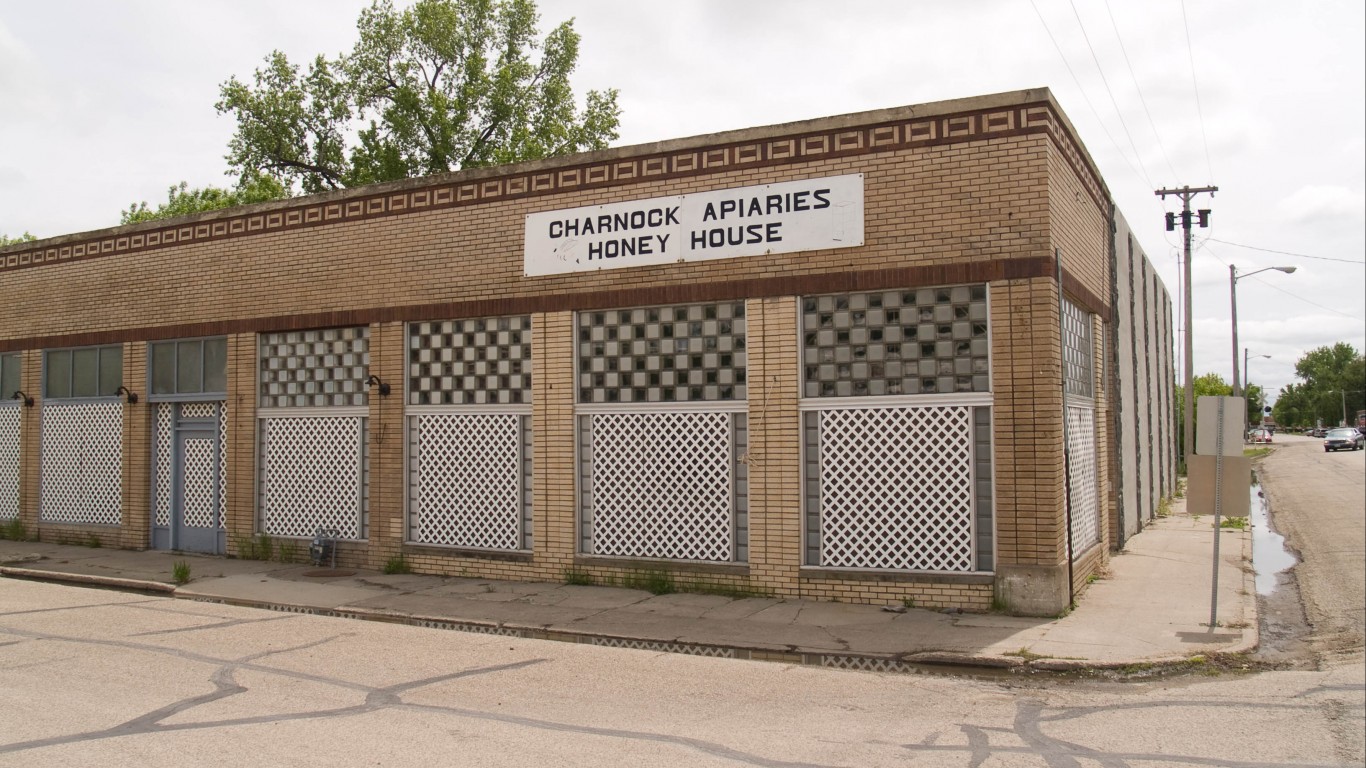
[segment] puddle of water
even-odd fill
[[[1250,510],[1252,531],[1253,565],[1255,573],[1255,589],[1258,595],[1265,596],[1272,594],[1278,586],[1278,574],[1295,565],[1297,561],[1293,555],[1286,550],[1283,536],[1273,531],[1270,526],[1268,506],[1260,485],[1254,483],[1251,487],[1252,501]]]

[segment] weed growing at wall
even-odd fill
[[[0,539],[6,539],[16,541],[25,541],[29,540],[29,536],[26,527],[19,518],[14,518],[0,526]]]

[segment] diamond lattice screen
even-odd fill
[[[1094,412],[1090,407],[1068,406],[1066,410],[1068,453],[1068,487],[1072,519],[1073,554],[1080,555],[1100,540],[1100,512],[1098,496],[1097,469]]]
[[[977,285],[806,297],[802,299],[803,393],[805,397],[842,397],[990,391],[987,299],[985,285]]]
[[[269,418],[261,420],[262,450],[261,484],[264,531],[271,536],[312,537],[319,527],[338,529],[342,538],[357,539],[362,538],[363,449],[364,417],[300,417],[296,418]]]
[[[365,406],[368,402],[365,382],[368,376],[369,353],[368,349],[369,331],[367,327],[353,327],[291,332],[260,334],[260,404],[263,408],[301,406]]]
[[[53,404],[43,405],[40,520],[47,522],[116,525],[121,524],[121,490],[123,406],[121,402],[103,403]]]
[[[155,406],[154,465],[154,520],[156,526],[165,527],[170,526],[170,513],[172,501],[172,446],[174,417],[176,405],[172,403],[160,403]]]
[[[0,520],[8,520],[18,518],[20,511],[20,465],[21,409],[17,406],[0,406]]]
[[[1066,394],[1090,398],[1094,396],[1094,385],[1092,373],[1093,358],[1091,316],[1071,301],[1063,300],[1063,349]]]
[[[417,486],[415,494],[416,541],[426,543],[478,548],[516,550],[521,546],[522,498],[521,416],[510,414],[427,414],[414,417],[417,432],[416,449],[412,459],[417,465]]]
[[[820,500],[821,566],[942,571],[973,571],[973,444],[971,408],[954,406],[832,410],[820,413]]]
[[[185,526],[206,528],[219,526],[217,482],[216,449],[212,439],[190,439],[185,441],[185,453],[182,472]]]
[[[578,313],[579,403],[669,402],[735,400],[746,400],[746,329],[744,302],[628,309]]]
[[[511,404],[530,402],[531,373],[531,322],[528,316],[413,323],[409,326],[408,375],[409,403],[413,405]]]
[[[611,413],[591,416],[592,554],[635,557],[721,561],[732,560],[733,526],[731,436],[731,418],[725,413]]]

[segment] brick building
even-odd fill
[[[341,564],[377,568],[400,554],[415,571],[532,580],[625,581],[646,572],[675,582],[797,597],[1056,614],[1174,486],[1170,298],[1126,226],[1079,138],[1047,90],[1032,90],[764,127],[394,183],[26,243],[0,249],[0,525],[16,519],[41,539],[241,554],[253,536],[302,547],[320,526],[337,531]]]

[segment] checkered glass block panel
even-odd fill
[[[408,327],[408,377],[409,405],[517,404],[530,402],[531,378],[531,322],[529,316],[414,323]]]
[[[264,530],[270,536],[312,537],[319,527],[338,529],[342,538],[357,539],[362,538],[364,417],[317,417],[313,418],[267,418],[261,420],[261,489]]]
[[[1100,510],[1098,492],[1094,409],[1087,407],[1068,406],[1066,410],[1068,453],[1068,490],[1071,508],[1071,523],[1074,554],[1080,555],[1100,540]]]
[[[156,526],[165,527],[170,526],[170,515],[172,500],[172,447],[174,418],[176,405],[172,403],[160,403],[155,406],[154,441],[154,522]]]
[[[990,391],[987,299],[985,285],[976,285],[806,297],[802,299],[803,395],[808,398],[904,395]]]
[[[591,415],[592,554],[602,555],[693,560],[726,561],[732,560],[733,531],[731,417],[724,413],[615,413]]]
[[[412,418],[417,432],[416,447],[412,460],[417,464],[417,486],[415,496],[416,540],[420,543],[503,550],[519,550],[522,540],[522,417],[514,414],[426,414]]]
[[[45,522],[117,525],[121,523],[121,492],[123,402],[104,403],[48,404],[43,406],[40,519]]]
[[[369,359],[367,326],[318,330],[260,334],[260,406],[264,408],[300,406],[363,406],[368,404],[366,385]]]
[[[971,408],[956,406],[829,410],[820,413],[820,566],[937,571],[973,571],[973,442]]]
[[[0,520],[11,520],[19,517],[20,507],[20,461],[21,409],[17,406],[0,406]]]
[[[1093,350],[1091,316],[1071,301],[1063,300],[1063,349],[1065,386],[1067,394],[1089,398],[1094,397],[1093,364]]]
[[[624,403],[746,400],[746,330],[744,301],[723,303],[586,312],[577,315],[579,403]]]

